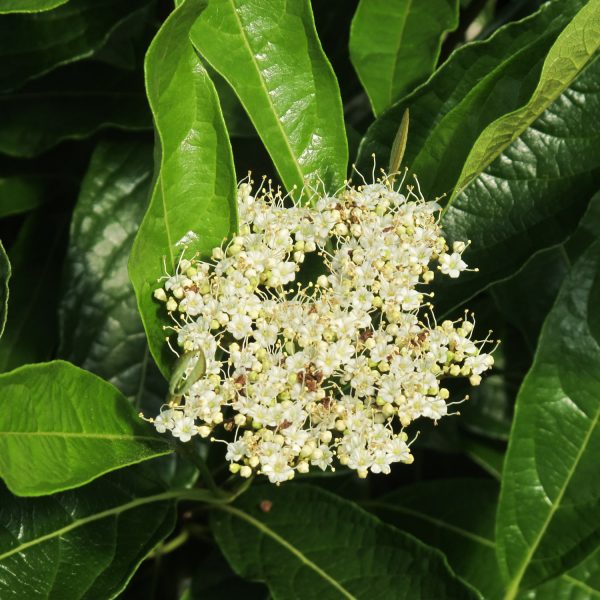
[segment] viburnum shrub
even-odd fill
[[[600,443],[600,195],[600,0],[0,0],[0,600],[207,599],[341,600],[586,600],[599,597]]]

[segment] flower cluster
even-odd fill
[[[313,468],[334,468],[334,460],[366,476],[368,472],[389,474],[392,463],[413,461],[405,428],[422,416],[436,421],[448,413],[449,390],[441,384],[446,377],[468,377],[472,385],[479,385],[482,373],[493,365],[493,358],[482,350],[488,341],[473,340],[473,321],[468,315],[457,321],[435,322],[426,288],[437,270],[454,279],[468,267],[461,257],[467,245],[457,241],[449,249],[439,226],[439,204],[426,201],[409,185],[402,194],[385,177],[375,183],[345,188],[334,195],[317,194],[305,206],[294,203],[266,184],[253,194],[250,182],[241,183],[238,193],[240,233],[213,251],[210,260],[181,258],[175,274],[166,277],[154,294],[172,316],[179,350],[192,358],[185,374],[190,378],[182,394],[174,397],[152,421],[159,432],[169,431],[184,442],[193,436],[212,437],[216,427],[223,428],[230,470],[247,478],[254,472],[265,475],[277,484]],[[192,378],[195,359],[206,362],[201,378]],[[302,283],[313,272],[313,281]]]

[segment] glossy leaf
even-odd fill
[[[25,222],[16,241],[11,248],[9,254],[12,268],[11,287],[8,310],[10,314],[0,346],[0,372],[11,370],[23,364],[47,360],[51,358],[57,344],[57,315],[58,293],[66,233],[66,223],[63,215],[39,213],[30,215]]]
[[[301,189],[305,180],[315,186],[321,179],[330,191],[339,187],[345,180],[348,160],[347,147],[339,89],[332,69],[322,49],[315,30],[311,6],[308,0],[272,0],[267,5],[259,0],[211,0],[191,29],[191,40],[205,59],[228,81],[239,97],[271,157],[286,188],[291,191],[295,185]]]
[[[36,14],[21,14],[5,15],[0,18],[0,58],[3,64],[3,68],[0,74],[0,90],[10,90],[18,88],[27,81],[48,72],[61,65],[92,56],[96,50],[102,47],[120,21],[145,4],[147,0],[133,0],[126,2],[119,0],[79,0],[75,2],[69,2],[53,10]]]
[[[436,0],[428,2],[405,0],[390,2],[383,0],[360,0],[352,22],[349,50],[352,62],[368,95],[375,114],[377,115],[422,82],[433,72],[439,56],[442,42],[446,34],[458,27],[458,0]]]
[[[14,494],[32,496],[48,494],[82,485],[107,472],[169,453],[170,449],[167,439],[141,420],[123,395],[111,385],[94,375],[62,361],[26,366],[0,376],[0,475]]]
[[[190,245],[190,254],[196,249],[206,254],[237,228],[235,176],[230,145],[215,89],[188,39],[189,27],[204,6],[202,0],[188,0],[171,14],[153,41],[147,53],[145,66],[148,97],[155,121],[160,157],[153,195],[133,246],[129,270],[152,353],[163,374],[168,377],[169,365],[173,358],[166,347],[163,327],[167,322],[165,308],[153,299],[152,294],[166,267],[173,274],[175,262],[182,249],[176,245],[188,232],[193,231],[199,238]]]
[[[459,281],[438,285],[439,307],[442,312],[460,304],[491,283],[515,272],[537,251],[564,241],[575,229],[592,195],[596,192],[600,166],[600,157],[596,151],[600,137],[589,125],[597,116],[600,105],[600,60],[595,60],[573,84],[508,148],[470,185],[455,199],[443,217],[443,227],[450,239],[472,239],[472,244],[467,255],[467,261],[476,262],[479,273],[466,273]]]
[[[35,208],[44,202],[44,195],[42,185],[32,177],[14,176],[0,177],[0,218],[25,212]]]
[[[457,195],[485,170],[488,166],[544,113],[546,109],[568,89],[579,75],[592,60],[600,46],[600,0],[590,0],[573,18],[571,22],[561,33],[546,56],[538,84],[529,101],[521,108],[496,120],[485,128],[471,150],[464,165],[453,195]]]
[[[534,363],[524,382],[517,399],[514,422],[504,467],[503,481],[497,521],[498,555],[503,572],[508,580],[507,598],[515,598],[520,587],[529,587],[562,572],[584,558],[600,542],[600,481],[597,476],[597,457],[600,451],[600,380],[598,376],[600,369],[600,284],[600,243],[595,243],[575,265],[543,327]]]
[[[69,246],[67,255],[60,311],[61,346],[58,355],[108,380],[139,407],[143,397],[158,410],[166,395],[164,382],[151,359],[142,323],[138,311],[134,292],[128,278],[127,265],[130,248],[143,216],[150,191],[153,170],[152,147],[149,143],[121,141],[101,143],[93,154],[72,219]]]
[[[9,282],[11,275],[11,267],[10,262],[3,245],[0,239],[0,337],[2,337],[6,323],[8,306],[9,292]]]
[[[555,0],[545,4],[537,13],[519,22],[510,24],[500,29],[488,40],[468,44],[456,50],[431,79],[412,93],[395,104],[375,121],[368,130],[360,146],[358,164],[364,173],[371,172],[373,153],[382,167],[386,167],[394,137],[406,108],[410,108],[411,122],[405,162],[419,178],[422,191],[428,198],[451,193],[457,181],[465,161],[473,145],[485,127],[499,117],[524,105],[536,87],[545,56],[558,36],[585,2],[581,0],[573,0],[565,4],[562,0]]]
[[[4,117],[0,122],[0,152],[17,157],[32,157],[45,151],[64,140],[86,138],[102,128],[111,127],[136,130],[151,128],[151,119],[145,96],[142,78],[129,72],[114,69],[102,64],[84,62],[59,69],[16,91],[0,94],[0,110]]]
[[[440,285],[440,311],[456,306],[492,282],[517,271],[532,254],[541,249],[561,242],[572,233],[590,198],[596,192],[600,163],[596,150],[600,137],[589,133],[589,124],[596,116],[600,104],[599,63],[596,50],[600,45],[600,2],[595,0],[586,4],[558,37],[545,60],[538,85],[531,98],[523,107],[495,121],[482,134],[470,153],[457,185],[458,193],[446,207],[442,224],[450,239],[469,239],[473,242],[470,251],[476,258],[480,273],[468,273],[458,283]],[[573,200],[565,204],[565,196]]]
[[[17,498],[4,489],[0,490],[0,597],[5,598],[92,600],[117,597],[145,556],[170,533],[174,525],[175,517],[173,494],[165,490],[165,484],[157,478],[153,468],[137,465],[106,476],[84,487],[43,498]]]
[[[496,482],[485,479],[450,479],[429,481],[402,487],[396,491],[364,504],[368,509],[375,512],[382,520],[414,535],[424,542],[443,551],[455,572],[477,588],[486,600],[501,599],[504,586],[496,561],[494,537],[495,514],[499,487]]]
[[[600,549],[598,549],[581,563],[563,575],[547,582],[538,587],[518,595],[518,600],[595,600],[600,598]]]
[[[459,580],[448,568],[442,555],[400,531],[382,523],[353,504],[313,486],[288,484],[279,488],[271,485],[253,487],[233,505],[220,507],[213,515],[212,528],[217,542],[234,570],[242,577],[267,583],[274,600],[297,598],[305,600],[329,598],[371,598],[400,600],[406,598],[477,598],[476,594]]]
[[[47,11],[67,3],[70,0],[3,0],[2,5],[0,5],[0,14],[19,13],[33,13]]]

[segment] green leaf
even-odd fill
[[[37,207],[43,203],[44,199],[44,194],[42,184],[31,177],[15,176],[0,177],[0,218],[27,212]],[[0,121],[0,130],[2,125]]]
[[[175,516],[173,493],[165,490],[165,484],[156,477],[154,470],[146,466],[137,465],[106,476],[84,487],[43,498],[16,498],[3,488],[0,492],[0,595],[4,598],[91,600],[117,597],[145,556],[167,536],[174,526]]]
[[[518,600],[592,600],[600,598],[600,548],[592,554],[577,566],[565,574],[529,591],[523,592],[518,595]]]
[[[348,157],[339,89],[332,69],[322,49],[316,33],[310,2],[306,0],[275,0],[267,7],[259,0],[211,0],[191,29],[191,41],[205,59],[228,81],[239,97],[271,157],[286,188],[302,187],[305,181],[314,186],[322,179],[327,189],[332,190],[342,185],[346,177]]]
[[[421,83],[433,72],[439,57],[442,42],[446,34],[458,26],[459,0],[434,0],[426,3],[413,0],[402,0],[391,3],[384,0],[360,0],[352,22],[349,47],[351,60],[368,95],[376,116],[397,100]]]
[[[58,294],[66,229],[65,216],[57,214],[34,213],[28,217],[9,253],[12,271],[10,296],[8,310],[10,317],[7,321],[0,349],[0,372],[11,370],[23,364],[47,360],[51,358],[56,347],[57,339],[57,312]]]
[[[14,494],[32,496],[48,494],[82,485],[107,472],[169,453],[170,449],[166,438],[158,435],[149,424],[142,422],[124,396],[111,385],[94,375],[62,361],[26,366],[0,376],[0,475]]]
[[[441,554],[400,531],[382,523],[353,504],[312,486],[285,483],[282,487],[267,485],[253,487],[234,504],[220,507],[213,514],[211,524],[217,542],[234,570],[242,577],[267,583],[274,600],[297,598],[304,600],[331,598],[365,599],[462,598],[478,598],[475,593],[453,575]]]
[[[16,89],[27,81],[48,72],[61,65],[90,57],[105,44],[120,21],[145,4],[147,0],[132,0],[125,2],[118,0],[79,0],[64,4],[53,10],[36,14],[13,14],[0,17],[0,56],[3,66],[0,76],[0,90]]]
[[[215,89],[188,39],[189,28],[204,4],[201,0],[188,0],[171,14],[151,44],[145,62],[147,93],[155,121],[160,158],[155,186],[149,207],[134,242],[129,264],[129,269],[152,354],[164,375],[168,378],[169,364],[173,360],[166,347],[163,326],[167,323],[165,307],[153,300],[152,293],[160,277],[164,276],[164,264],[173,274],[175,262],[181,250],[176,243],[191,230],[200,238],[190,246],[190,253],[196,250],[206,254],[237,228],[236,197],[236,182],[230,145]]]
[[[600,451],[600,378],[600,242],[596,242],[576,263],[543,327],[534,363],[524,382],[517,399],[515,415],[506,458],[497,522],[498,556],[502,570],[508,581],[507,600],[516,597],[520,586],[530,587],[564,571],[584,558],[600,542],[600,481],[597,475],[597,458]]]
[[[6,323],[7,317],[9,293],[9,282],[11,275],[11,267],[10,262],[3,245],[0,239],[0,338],[3,335]]]
[[[368,509],[373,511],[384,521],[414,535],[424,542],[443,551],[455,572],[477,588],[487,600],[501,597],[503,590],[503,582],[496,562],[494,536],[494,527],[498,490],[497,482],[485,479],[451,479],[430,481],[402,487],[396,491],[364,504]]]
[[[82,184],[81,192],[72,217],[70,239],[64,272],[60,316],[61,343],[59,356],[108,380],[139,407],[144,395],[157,410],[164,400],[166,393],[165,384],[150,356],[133,289],[128,279],[127,264],[130,249],[144,213],[150,191],[153,169],[152,146],[144,142],[102,142],[96,149]]]
[[[573,83],[578,76],[591,61],[600,46],[600,0],[589,0],[574,17],[557,39],[546,56],[538,84],[529,101],[521,108],[496,120],[485,128],[471,150],[464,165],[453,195],[457,195],[475,179],[548,109]]]
[[[452,192],[469,152],[485,127],[496,119],[526,104],[536,87],[545,57],[558,36],[585,2],[584,0],[555,0],[545,4],[536,14],[501,28],[488,40],[467,44],[455,51],[439,70],[424,84],[412,93],[395,104],[375,121],[366,134],[361,144],[358,162],[363,173],[371,173],[373,152],[382,167],[386,167],[394,137],[406,108],[410,108],[411,124],[405,158],[405,162],[418,177],[424,195],[431,198]]]
[[[0,123],[0,152],[16,157],[31,157],[46,151],[61,141],[88,137],[100,129],[108,127],[136,130],[151,128],[152,123],[145,96],[142,77],[137,74],[115,69],[99,63],[82,62],[66,66],[32,82],[20,90],[0,94],[0,111],[4,117]]]
[[[0,7],[0,14],[17,13],[35,13],[50,10],[67,3],[70,0],[3,0],[2,4]]]
[[[467,262],[475,262],[480,271],[467,273],[458,282],[438,284],[439,310],[445,312],[461,303],[490,284],[515,272],[538,250],[563,242],[575,229],[592,195],[596,192],[600,168],[600,156],[597,151],[600,140],[600,133],[590,129],[588,124],[600,107],[600,60],[595,60],[561,97],[469,186],[450,205],[442,220],[442,225],[449,239],[472,239],[472,244],[467,255]]]

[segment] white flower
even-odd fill
[[[236,312],[230,320],[226,327],[229,332],[238,340],[245,338],[252,332],[252,319],[246,315],[237,313]]]
[[[462,260],[461,255],[457,252],[455,252],[450,255],[445,253],[440,256],[440,268],[441,272],[448,275],[452,278],[458,278],[461,271],[463,271],[467,268],[467,264]]]
[[[268,477],[270,482],[278,484],[294,477],[294,471],[290,466],[285,456],[274,452],[273,454],[265,458],[261,466],[262,472]]]
[[[193,418],[182,416],[174,420],[174,425],[172,431],[173,435],[179,438],[182,442],[186,442],[190,441],[192,436],[196,434],[197,432]]]

